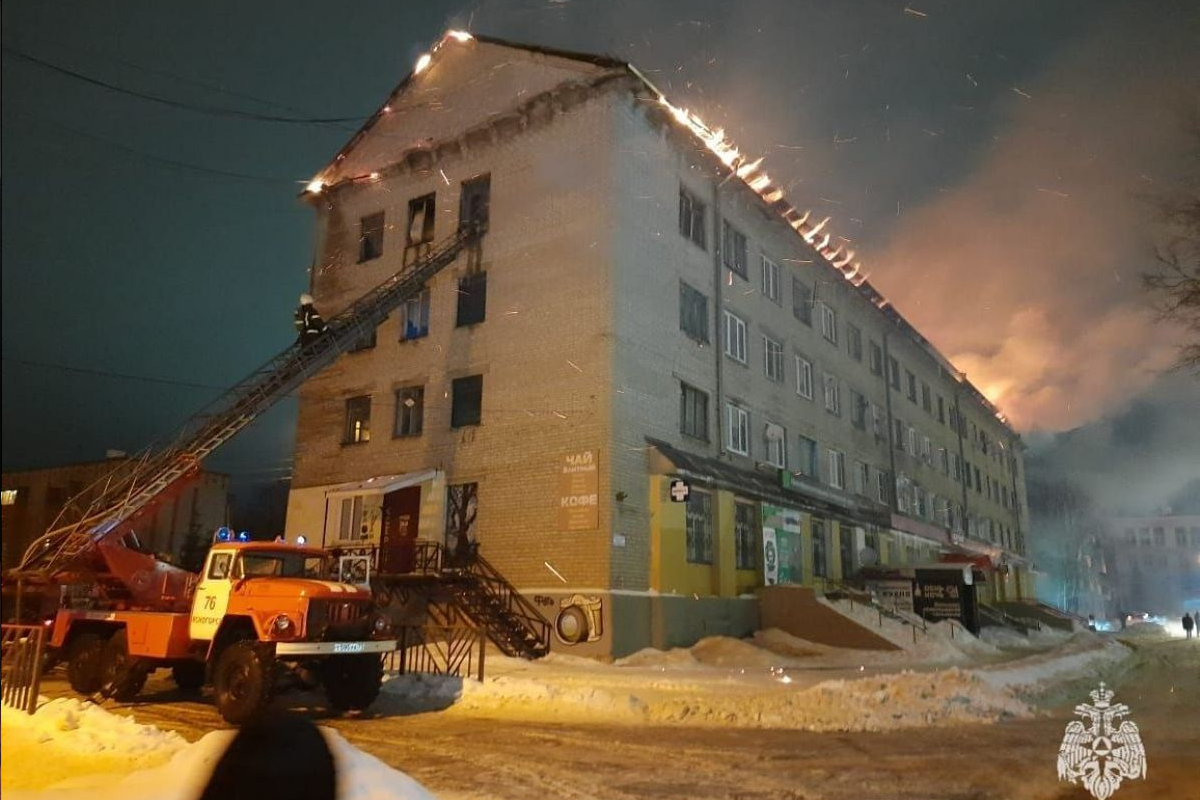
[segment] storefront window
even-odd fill
[[[688,562],[707,564],[712,564],[712,500],[710,494],[693,489],[688,497],[686,505],[686,554]]]
[[[814,577],[828,577],[828,569],[827,565],[828,555],[828,546],[824,521],[813,516],[811,521],[813,568]]]
[[[747,503],[735,503],[735,552],[736,568],[742,570],[751,570],[758,568],[759,535],[758,514],[755,506]]]

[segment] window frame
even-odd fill
[[[838,489],[845,489],[845,452],[832,448],[827,448],[828,476],[827,474],[828,484],[832,487]]]
[[[707,306],[709,298],[705,294],[681,279],[680,284],[680,331],[693,340],[705,344],[710,343]]]
[[[482,422],[483,374],[476,374],[452,379],[451,384],[451,411],[450,428],[455,430],[463,428],[479,426]],[[478,399],[473,415],[468,408],[460,410],[460,402],[469,402],[476,395]]]
[[[386,222],[386,213],[383,209],[359,218],[359,251],[357,263],[361,264],[381,258],[384,254]]]
[[[680,434],[706,442],[709,442],[708,393],[684,381],[680,381]],[[688,420],[692,420],[694,430],[689,430]]]
[[[799,321],[809,327],[813,327],[813,316],[814,296],[812,288],[797,276],[792,277],[793,316]]]
[[[841,388],[840,381],[834,373],[826,371],[824,375],[823,385],[824,403],[825,410],[835,416],[841,416]]]
[[[837,313],[835,309],[827,303],[823,301],[817,301],[816,304],[819,308],[819,315],[821,319],[821,329],[822,337],[828,342],[836,346],[838,342]]]
[[[681,184],[680,189],[679,221],[679,233],[703,251],[707,251],[707,233],[706,229],[707,205]]]
[[[342,438],[342,445],[364,444],[370,441],[371,401],[371,395],[367,394],[344,398],[344,414]],[[365,409],[365,414],[361,417],[354,417],[353,412],[357,403],[360,411]]]
[[[467,327],[478,325],[486,321],[488,274],[486,270],[477,270],[469,272],[458,279],[456,286],[456,328]]]
[[[685,504],[685,557],[688,563],[705,564],[713,564],[713,498],[710,492],[692,487]]]
[[[768,380],[778,383],[785,382],[785,370],[783,357],[784,351],[784,343],[763,333],[764,373]]]
[[[748,246],[747,237],[727,219],[722,219],[721,233],[721,256],[722,264],[730,271],[736,274],[744,280],[748,280]]]
[[[861,363],[863,359],[862,329],[847,320],[846,326],[847,352],[856,361]]]
[[[777,263],[764,254],[760,254],[760,259],[762,283],[762,295],[778,305],[781,305],[780,288],[780,268]]]
[[[727,451],[744,456],[749,456],[751,451],[750,434],[750,424],[749,411],[732,402],[726,402],[725,442]],[[735,426],[736,420],[736,430],[739,442],[734,442]],[[740,444],[742,449],[738,449],[737,444]]]
[[[427,286],[423,291],[401,303],[398,312],[398,341],[402,342],[413,341],[429,336],[430,324],[431,295],[430,290]],[[418,323],[415,327],[410,324],[411,310],[414,305],[418,312]]]
[[[425,385],[411,385],[397,388],[394,393],[396,405],[394,423],[393,438],[414,438],[423,435]],[[405,403],[410,398],[415,402],[411,407]]]
[[[726,356],[744,365],[748,364],[747,339],[748,332],[746,321],[733,312],[726,308],[724,312],[725,341],[724,352]],[[735,349],[740,350],[740,356],[736,353],[731,351],[731,347],[736,344],[740,346]],[[731,321],[736,324],[731,325]]]
[[[810,401],[814,400],[814,390],[813,365],[811,361],[801,354],[794,354],[794,358],[797,370],[796,383],[796,394]]]

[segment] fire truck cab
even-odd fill
[[[169,667],[180,690],[195,692],[210,683],[218,709],[226,720],[237,725],[261,711],[277,693],[288,688],[323,686],[330,706],[341,711],[366,709],[377,696],[382,678],[382,654],[397,648],[390,620],[375,610],[368,589],[329,579],[330,557],[323,550],[280,543],[232,542],[214,544],[193,589],[189,612],[128,609],[62,608],[54,619],[50,644],[66,657],[68,677],[73,689],[83,694],[104,693],[122,701],[138,695],[151,671]]]

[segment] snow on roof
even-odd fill
[[[312,197],[342,183],[379,178],[379,170],[401,159],[394,155],[435,142],[470,125],[462,114],[422,115],[423,129],[399,131],[414,116],[412,112],[433,107],[445,110],[444,100],[455,94],[458,108],[479,119],[512,110],[512,100],[549,91],[567,82],[617,75],[630,75],[680,127],[696,138],[713,157],[822,257],[823,261],[936,362],[940,368],[1014,435],[1005,415],[868,281],[868,274],[854,251],[839,243],[829,228],[830,216],[817,221],[810,210],[800,211],[786,200],[783,189],[765,171],[762,158],[752,159],[740,151],[722,128],[709,128],[695,112],[673,105],[651,81],[632,64],[613,57],[514,42],[450,29],[416,62],[414,69],[392,92],[385,102],[322,170],[309,183],[304,193]],[[416,78],[435,69],[444,70],[442,86],[418,87]],[[369,132],[379,129],[384,147],[372,150],[363,146]],[[472,59],[453,58],[469,47]],[[531,60],[513,59],[514,52],[535,57]],[[489,81],[475,80],[481,73],[488,73]],[[392,157],[387,164],[379,164],[379,157]]]

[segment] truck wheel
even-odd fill
[[[205,663],[196,661],[188,661],[175,664],[172,668],[172,677],[179,690],[185,693],[192,694],[198,693],[205,683]]]
[[[381,656],[369,654],[336,656],[330,657],[325,661],[322,675],[326,696],[331,707],[338,711],[363,710],[370,706],[378,696],[382,682],[383,669]]]
[[[99,635],[92,633],[83,633],[75,638],[70,647],[67,666],[67,675],[71,688],[79,694],[92,695],[101,688],[100,662],[105,642]]]
[[[126,629],[120,629],[105,644],[100,659],[100,680],[103,694],[121,702],[133,700],[140,692],[144,685],[148,676],[148,671],[140,659],[129,656]]]
[[[264,711],[270,702],[272,686],[272,671],[269,658],[259,653],[252,641],[242,641],[231,644],[220,653],[213,670],[212,679],[216,704],[221,715],[230,724],[239,725],[250,720]]]

